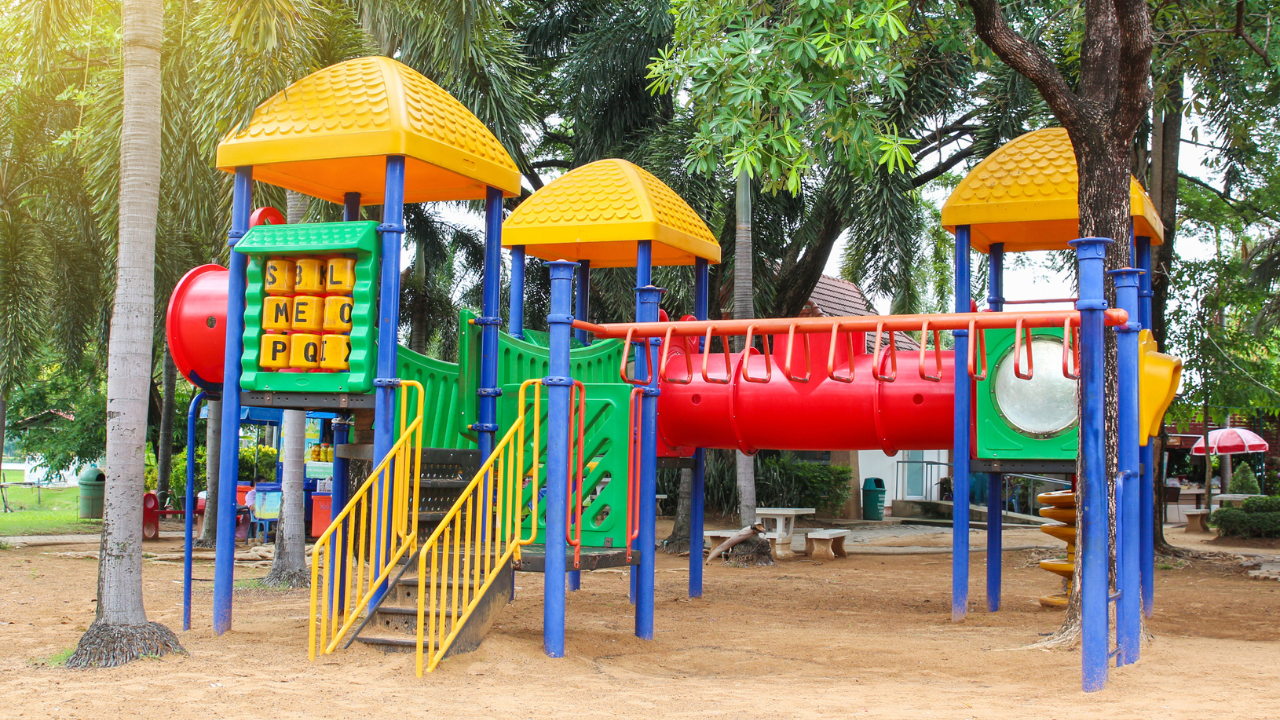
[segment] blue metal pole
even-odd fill
[[[397,388],[399,384],[397,367],[401,270],[400,259],[404,231],[404,214],[405,160],[403,156],[386,156],[385,183],[382,223],[378,227],[381,240],[381,266],[379,304],[379,327],[375,384],[374,465],[378,464],[389,454],[397,439],[395,420]],[[381,501],[378,508],[376,531],[377,543],[372,552],[375,567],[380,567],[383,555],[389,551],[390,531],[389,519],[383,516]],[[387,497],[392,490],[385,475],[379,489],[380,497]],[[385,584],[375,590],[370,606],[377,604],[386,589]]]
[[[544,588],[544,650],[549,657],[563,657],[565,624],[567,499],[569,466],[569,443],[570,393],[573,382],[571,375],[570,348],[573,268],[578,264],[566,261],[549,262],[551,285],[550,313],[548,317],[550,354],[550,375],[542,380],[548,389],[548,410],[546,472],[546,510]]]
[[[341,421],[333,423],[333,440],[334,458],[332,463],[331,514],[330,524],[345,507],[348,502],[349,472],[349,460],[338,455],[340,446],[347,444],[350,422]],[[331,607],[341,607],[344,595],[346,562],[348,542],[348,535],[344,532],[340,542],[335,551],[336,562],[331,566],[330,579],[330,597]]]
[[[343,221],[355,221],[359,219],[361,194],[356,192],[349,192],[344,194],[344,212]]]
[[[657,560],[654,556],[654,548],[658,546],[657,538],[658,498],[658,373],[653,374],[640,399],[640,532],[635,541],[640,550],[640,569],[636,571],[636,637],[650,642],[653,638],[654,575],[657,570]],[[660,288],[649,286],[636,289],[641,324],[658,321],[658,305],[663,296]],[[652,347],[653,355],[658,356],[658,347]],[[635,368],[641,368],[638,360]]]
[[[705,511],[705,473],[706,451],[702,448],[695,449],[690,499],[690,514],[689,597],[702,597],[703,581],[704,517]],[[694,279],[694,315],[699,320],[707,320],[709,301],[709,262],[703,258],[697,258],[695,262]]]
[[[577,272],[577,284],[575,317],[584,320],[588,320],[590,311],[591,267],[589,260],[580,260]],[[576,329],[575,336],[583,346],[591,345],[591,336],[585,329]]]
[[[508,334],[520,339],[524,338],[523,330],[525,279],[525,245],[514,246],[510,249],[511,271],[510,282],[509,317]]]
[[[1140,475],[1139,440],[1139,401],[1138,392],[1140,316],[1138,290],[1140,271],[1132,267],[1111,272],[1116,290],[1117,305],[1129,313],[1129,322],[1118,328],[1117,348],[1118,362],[1117,392],[1118,404],[1118,468],[1119,477],[1117,504],[1119,514],[1117,576],[1119,595],[1116,611],[1116,634],[1119,651],[1117,666],[1137,662],[1140,652],[1140,622],[1141,606],[1139,494]]]
[[[967,613],[969,569],[969,524],[970,420],[971,384],[967,371],[962,371],[959,360],[956,365],[955,382],[953,458],[953,526],[952,621],[962,621]],[[955,311],[960,314],[970,312],[970,226],[963,225],[956,228],[955,243]],[[967,357],[968,330],[954,330],[954,353],[957,359]]]
[[[222,423],[216,536],[213,619],[215,633],[220,635],[231,628],[233,594],[239,448],[241,359],[243,346],[247,256],[235,251],[235,246],[248,230],[252,199],[252,166],[237,167],[234,181],[231,226],[229,234],[229,277],[222,408]]]
[[[501,321],[499,314],[500,293],[502,204],[502,191],[489,187],[486,202],[486,227],[485,264],[483,282],[482,317],[476,318],[475,323],[481,326],[481,350],[479,386],[476,391],[478,398],[478,421],[473,428],[478,432],[480,453],[482,463],[492,453],[497,429],[496,418],[496,402],[501,393],[498,383],[498,327]]]
[[[987,514],[987,582],[986,589],[988,612],[999,612],[1001,601],[1002,575],[1002,558],[1003,482],[1001,473],[988,473]],[[989,309],[996,312],[1003,311],[1003,275],[1004,243],[992,243],[989,252],[989,294],[987,300]]]
[[[1139,482],[1140,534],[1139,562],[1141,579],[1142,611],[1149,618],[1153,613],[1154,583],[1154,540],[1155,530],[1154,445],[1148,440],[1140,449],[1141,478]],[[1139,282],[1139,318],[1142,328],[1149,330],[1152,326],[1153,303],[1151,238],[1141,236],[1136,238],[1136,260],[1138,269],[1143,271]],[[1147,429],[1139,428],[1140,440]]]
[[[648,287],[652,280],[652,249],[650,241],[639,241],[637,247],[636,288]],[[638,576],[641,568],[633,564],[630,568],[630,577],[629,600],[632,605],[637,605],[638,587]],[[647,369],[637,353],[636,372],[636,379],[647,379]],[[637,289],[636,318],[638,322],[643,321],[639,293]],[[643,547],[638,537],[632,544],[633,550],[639,550]],[[639,521],[641,527],[639,532],[643,535],[643,515]],[[648,461],[647,456],[642,456],[642,461]],[[641,424],[643,428],[643,404]],[[653,319],[657,319],[656,313]],[[625,351],[630,352],[629,348]]]
[[[186,488],[184,520],[184,578],[183,601],[183,632],[191,629],[191,602],[193,551],[193,528],[195,509],[195,448],[196,426],[201,405],[207,394],[202,391],[193,398],[190,404],[187,425],[187,453]]]
[[[1103,312],[1107,306],[1104,291],[1104,267],[1106,248],[1113,241],[1106,238],[1082,238],[1070,242],[1076,250],[1079,269],[1079,299],[1075,305],[1081,314],[1080,348],[1081,358],[1080,476],[1078,484],[1083,506],[1076,560],[1082,563],[1081,589],[1082,617],[1082,687],[1085,692],[1094,692],[1105,688],[1109,669],[1109,566],[1108,513],[1104,432],[1105,416],[1104,372],[1105,345]]]

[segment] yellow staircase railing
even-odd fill
[[[526,380],[519,389],[518,417],[423,546],[418,566],[416,672],[419,677],[435,668],[500,572],[519,557],[519,547],[533,543],[538,523],[531,523],[530,537],[521,537],[522,499],[525,478],[532,478],[531,516],[537,518],[541,404],[541,379]],[[532,411],[531,462],[525,463],[526,432],[529,426],[525,391],[531,386],[535,387]]]
[[[313,549],[309,637],[309,658],[314,661],[318,646],[323,654],[331,653],[376,597],[382,593],[386,582],[402,557],[416,550],[418,493],[422,449],[424,394],[422,384],[403,379],[400,383],[399,438],[385,457],[316,542]],[[410,403],[410,389],[415,390],[416,402]]]

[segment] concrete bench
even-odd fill
[[[730,530],[704,530],[703,534],[704,538],[703,549],[703,553],[708,553],[716,547],[739,532],[739,530],[728,529]]]
[[[1210,511],[1206,509],[1198,509],[1196,510],[1187,510],[1185,513],[1187,524],[1185,530],[1186,533],[1211,533],[1207,521]]]
[[[797,555],[791,548],[793,538],[793,534],[785,534],[778,532],[769,532],[762,535],[769,543],[771,555],[775,561],[785,560],[793,558]]]
[[[837,557],[848,557],[844,545],[845,538],[850,536],[850,531],[841,529],[831,529],[813,531],[806,534],[806,554],[813,559],[833,560]]]

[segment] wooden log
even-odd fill
[[[742,528],[739,532],[727,539],[711,551],[704,564],[709,564],[712,560],[733,547],[748,539],[764,532],[765,530],[763,524],[756,524]]]

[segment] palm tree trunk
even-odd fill
[[[752,223],[752,186],[750,177],[744,172],[737,177],[736,203],[737,207],[734,261],[733,319],[750,319],[754,317]],[[736,457],[736,474],[739,497],[740,516],[739,523],[743,525],[753,525],[756,521],[756,489],[753,458],[737,450]],[[749,348],[741,347],[745,361]]]
[[[148,623],[142,595],[142,499],[144,484],[146,431],[153,343],[155,241],[161,159],[161,93],[160,52],[163,36],[163,4],[158,0],[125,0],[123,6],[123,115],[120,152],[119,227],[116,286],[108,350],[106,469],[107,481],[99,564],[97,617],[66,664],[70,667],[117,666],[143,655],[184,652],[173,633],[159,623]]]
[[[196,543],[197,547],[210,548],[216,547],[216,539],[218,496],[218,483],[220,463],[221,431],[221,399],[210,399],[207,404],[208,418],[206,425],[206,476],[205,480],[206,494],[205,511],[201,536]]]
[[[309,586],[310,575],[305,562],[305,500],[303,487],[305,478],[306,410],[285,410],[281,425],[281,460],[283,467],[281,494],[281,508],[276,535],[275,552],[271,569],[263,584],[294,588]],[[293,224],[304,222],[310,198],[290,190],[287,194],[288,223]]]
[[[303,486],[305,474],[306,412],[301,410],[285,410],[283,414],[281,431],[282,437],[282,447],[281,458],[283,466],[281,511],[277,528],[274,559],[271,569],[263,584],[292,588],[309,586],[310,576],[305,560],[305,514]]]
[[[0,482],[4,482],[3,477],[3,469],[4,449],[6,441],[6,432],[7,394],[2,390],[0,390]]]
[[[163,395],[159,434],[156,444],[157,466],[157,493],[163,505],[171,505],[170,490],[173,444],[173,432],[177,369],[166,344],[163,355]]]

